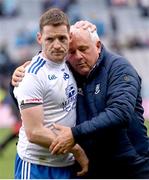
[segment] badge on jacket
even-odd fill
[[[97,84],[95,88],[95,94],[98,94],[100,91],[100,84]]]

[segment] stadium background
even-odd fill
[[[126,57],[134,66],[142,78],[142,89],[143,105],[145,110],[144,114],[145,120],[149,119],[149,69],[148,71],[149,63],[149,0],[0,0],[0,143],[7,134],[12,131],[12,128],[15,122],[18,117],[15,109],[11,108],[14,106],[9,95],[8,90],[11,74],[15,68],[26,60],[30,60],[32,56],[40,50],[40,48],[36,42],[36,33],[38,30],[38,24],[40,15],[49,7],[58,7],[65,11],[68,15],[72,24],[81,19],[90,21],[97,25],[99,35],[104,44],[110,49]],[[15,152],[15,140],[9,144],[4,152],[0,152],[0,179],[13,178],[13,167]],[[146,125],[149,125],[146,120]]]

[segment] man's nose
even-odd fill
[[[53,47],[54,45],[54,48],[58,49],[62,46],[61,45],[60,41],[56,39],[54,42]]]
[[[80,51],[77,50],[76,53],[76,58],[78,59],[82,59],[82,55],[81,55]]]

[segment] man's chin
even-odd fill
[[[78,73],[83,76],[87,76],[89,72],[90,71],[84,70],[77,70]]]
[[[91,70],[87,67],[83,65],[78,65],[76,68],[79,73],[79,74],[83,75],[87,75],[90,71]]]
[[[60,63],[64,61],[64,58],[60,57],[55,57],[57,58],[53,58],[53,61],[57,63]]]

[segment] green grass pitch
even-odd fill
[[[14,177],[14,165],[16,150],[16,141],[18,140],[13,140],[6,148],[6,150],[2,153],[0,153],[0,179],[13,179]],[[5,137],[10,131],[10,129],[0,129],[0,143],[4,136]],[[149,135],[149,121],[145,121],[145,124],[148,129],[148,137]]]
[[[8,145],[4,151],[5,152],[0,153],[0,179],[13,179],[14,177],[14,165],[16,150],[16,143],[17,139],[12,141],[8,144]],[[0,129],[0,143],[3,138],[4,137],[8,135],[11,130],[9,129]]]

